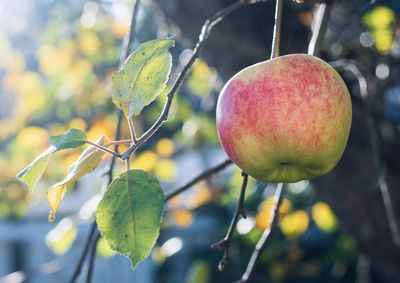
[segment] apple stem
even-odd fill
[[[242,172],[243,179],[240,194],[239,199],[236,206],[234,214],[227,232],[226,236],[220,241],[210,246],[215,249],[224,249],[224,253],[223,258],[219,261],[218,269],[221,271],[225,269],[229,262],[229,251],[230,245],[232,238],[234,229],[238,221],[241,217],[246,219],[246,214],[244,208],[245,193],[248,181],[248,173]]]
[[[274,26],[272,44],[271,55],[271,59],[279,56],[280,54],[280,39],[281,35],[282,17],[282,12],[283,0],[276,0],[275,17],[275,22]]]
[[[237,283],[245,283],[249,282],[251,275],[252,275],[259,257],[264,248],[267,246],[271,239],[273,234],[277,228],[279,212],[279,208],[282,202],[283,198],[283,183],[279,183],[276,188],[273,204],[271,208],[269,225],[267,227],[264,231],[261,237],[257,243],[255,248],[250,259],[247,267],[245,272],[242,277]]]

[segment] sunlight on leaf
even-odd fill
[[[113,84],[113,91],[112,98],[115,105],[122,110],[127,117],[131,117],[140,113],[144,106],[150,104],[163,90],[166,86],[171,68],[172,62],[172,58],[168,50],[173,47],[175,42],[173,39],[168,38],[166,39],[159,39],[148,41],[140,45],[126,60],[121,70],[115,73],[112,78]]]
[[[75,162],[69,167],[67,176],[64,179],[64,180],[54,185],[48,189],[47,194],[47,199],[49,203],[51,210],[49,217],[49,222],[54,221],[56,212],[63,197],[66,191],[67,185],[69,182],[74,181],[87,174],[93,171],[100,163],[104,154],[104,152],[93,146],[89,146],[89,147],[85,149]],[[105,138],[106,137],[102,136],[95,142],[103,146]]]
[[[87,139],[85,133],[78,129],[73,128],[69,130],[63,134],[58,136],[54,136],[49,138],[49,143],[55,147],[58,150],[70,148],[75,148],[84,145]]]
[[[123,173],[113,180],[99,205],[97,209],[96,218],[97,223],[102,235],[113,250],[130,258],[133,269],[141,261],[148,256],[158,237],[164,208],[165,198],[157,179],[149,173],[141,170],[133,170]]]
[[[86,135],[81,131],[77,129],[71,129],[60,136],[54,136],[49,138],[49,143],[52,145],[35,159],[16,176],[18,179],[27,184],[30,191],[33,191],[39,180],[43,174],[44,170],[47,165],[49,159],[49,155],[59,150],[79,147],[85,143],[86,139]]]

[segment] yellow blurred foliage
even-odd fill
[[[82,53],[87,56],[93,55],[95,53],[100,49],[101,45],[101,41],[96,34],[95,34],[91,32],[85,32],[80,35],[79,40],[79,48]]]
[[[46,131],[42,128],[38,127],[31,126],[33,127],[27,127],[20,130],[16,137],[16,142],[19,148],[20,147],[21,147],[25,149],[31,149],[35,151],[37,151],[43,148],[48,145],[48,135]]]
[[[76,238],[77,234],[77,228],[69,218],[64,218],[58,223],[56,227],[49,232],[46,237],[45,241],[48,247],[53,250],[53,252],[59,255],[65,254],[69,250]]]
[[[306,211],[302,210],[298,210],[293,212],[282,217],[282,218],[279,224],[281,230],[284,235],[289,238],[294,238],[299,236],[303,234],[303,233],[307,231],[309,224],[309,216]]]
[[[326,203],[322,202],[318,202],[312,206],[312,217],[314,221],[320,230],[330,233],[330,232],[334,232],[338,227],[338,222],[337,218],[331,209]]]
[[[98,240],[97,245],[97,251],[100,256],[104,258],[109,258],[117,254],[113,251],[108,244],[105,238],[103,237],[102,237]]]
[[[209,95],[212,90],[215,86],[217,79],[217,75],[216,71],[207,64],[204,60],[198,59],[194,65],[191,73],[189,78],[187,82],[188,86],[192,92],[199,96],[205,96]]]
[[[149,150],[144,150],[146,151],[141,152],[136,159],[134,159],[132,164],[132,168],[145,170],[146,171],[150,171],[154,169],[157,164],[158,160],[158,156],[153,151]]]
[[[198,184],[197,184],[193,191],[187,204],[186,205],[188,208],[193,209],[197,208],[207,203],[212,200],[212,192],[205,181],[202,182]]]
[[[173,211],[171,215],[171,218],[174,224],[178,226],[178,227],[185,228],[189,226],[193,223],[193,216],[192,212],[186,209],[178,209],[174,211]]]
[[[174,151],[175,147],[174,143],[171,139],[165,138],[161,138],[157,143],[156,148],[156,152],[160,155],[164,157],[168,157],[172,155]]]
[[[396,16],[393,10],[388,7],[384,6],[377,6],[371,11],[364,15],[362,19],[364,23],[371,31],[373,39],[374,39],[375,47],[379,52],[384,53],[389,52],[391,48],[394,41],[394,25],[396,21]]]
[[[111,31],[118,37],[123,37],[129,30],[129,24],[128,22],[116,21],[112,21],[111,24]]]
[[[70,120],[69,124],[69,128],[76,128],[82,130],[80,131],[85,131],[87,127],[86,121],[80,118],[74,118]]]
[[[272,206],[274,201],[273,197],[269,197],[263,201],[259,206],[259,210],[256,216],[256,227],[262,230],[266,229],[270,223],[270,214]],[[291,201],[286,198],[285,197],[282,201],[281,205],[279,208],[279,212],[280,216],[281,216],[288,213],[293,210],[292,209],[292,205]]]
[[[154,173],[157,177],[159,179],[162,181],[169,182],[173,181],[176,178],[177,170],[175,162],[172,160],[166,159],[162,159],[157,162],[154,168]]]

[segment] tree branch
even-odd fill
[[[330,12],[332,8],[332,3],[330,2],[328,3],[323,3],[319,4],[316,12],[315,13],[316,17],[314,26],[313,31],[312,37],[309,43],[308,50],[308,54],[311,55],[318,56],[319,54],[321,44],[325,35],[329,18]]]
[[[279,212],[279,208],[283,199],[283,183],[278,183],[274,197],[273,207],[271,207],[270,218],[270,223],[264,231],[255,248],[249,262],[245,272],[242,277],[237,283],[245,283],[249,282],[249,280],[254,271],[257,262],[260,255],[262,251],[269,243],[273,234],[277,227]]]
[[[88,253],[91,241],[95,238],[93,249],[95,254],[96,246],[100,234],[97,228],[97,225],[95,221],[92,222],[89,234],[86,241],[84,249],[80,257],[80,259],[71,278],[70,283],[75,283],[82,269],[83,264],[86,257]],[[132,43],[135,35],[137,14],[140,3],[140,0],[135,0],[131,21],[129,34],[126,35],[121,49],[121,55],[119,65],[120,69],[123,63],[129,55]],[[113,171],[115,164],[116,160],[116,156],[114,154],[111,159],[109,169],[105,174],[108,178],[107,179],[107,187],[111,182],[113,178]],[[115,135],[115,139],[117,142],[120,138],[121,132],[122,116],[122,112],[118,108],[117,113],[117,125]],[[114,151],[118,152],[118,144],[114,144]],[[93,267],[95,257],[91,259],[91,264]],[[91,279],[91,275],[88,274],[89,279]],[[93,273],[93,270],[89,271]],[[96,232],[98,234],[95,236]]]
[[[387,221],[392,237],[393,243],[400,249],[400,230],[397,222],[393,204],[391,198],[389,187],[386,180],[379,149],[378,138],[375,127],[374,121],[371,115],[369,100],[367,79],[355,62],[351,60],[342,59],[335,61],[329,63],[333,68],[346,70],[352,73],[355,77],[358,83],[360,91],[360,96],[363,104],[364,114],[366,120],[370,145],[375,172],[385,210]]]
[[[220,261],[218,267],[220,271],[224,270],[229,263],[229,250],[234,229],[238,221],[241,217],[246,218],[246,215],[244,207],[245,193],[248,181],[248,173],[242,172],[243,179],[239,199],[236,206],[234,214],[227,232],[226,236],[220,241],[212,245],[212,248],[219,249],[224,249],[224,253],[223,257]]]
[[[167,98],[163,109],[160,115],[154,124],[138,139],[136,144],[130,146],[122,155],[122,159],[126,159],[153,135],[156,133],[163,123],[167,121],[170,108],[175,94],[181,85],[196,60],[200,55],[213,27],[233,12],[244,6],[251,5],[257,3],[266,2],[270,0],[239,0],[216,13],[215,15],[205,21],[199,36],[199,40],[194,49],[191,57],[178,76],[167,96]]]
[[[103,146],[96,143],[90,141],[86,141],[86,143],[97,148],[102,151],[111,155],[114,157],[118,157],[120,158],[121,156],[122,155],[117,152],[112,150],[111,150]]]
[[[198,182],[209,177],[214,174],[215,174],[232,164],[232,162],[229,158],[221,163],[204,171],[190,181],[184,185],[175,189],[171,190],[170,192],[166,194],[166,199],[168,200],[188,189]]]
[[[271,52],[271,56],[270,58],[272,59],[279,56],[280,54],[280,40],[281,36],[282,16],[282,12],[283,0],[276,0],[275,15],[275,21],[273,33],[272,44]]]
[[[87,283],[91,283],[92,282],[92,278],[94,267],[95,260],[97,248],[97,244],[99,239],[100,239],[100,233],[97,233],[93,241],[89,257],[89,264],[88,268],[85,282]]]

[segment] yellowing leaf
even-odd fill
[[[130,117],[134,115],[138,115],[144,107],[152,102],[163,90],[166,86],[168,79],[172,63],[172,59],[168,49],[174,46],[174,39],[166,38],[168,39],[159,39],[148,41],[140,45],[126,60],[121,70],[115,73],[112,78],[113,84],[113,92],[112,97],[114,104],[124,112],[125,116]]]
[[[68,173],[64,180],[54,185],[48,189],[47,194],[47,199],[51,209],[49,216],[49,221],[54,221],[55,214],[64,195],[66,191],[67,184],[72,181],[74,181],[87,174],[93,171],[99,164],[104,154],[105,153],[94,146],[89,146],[69,168]],[[105,139],[103,135],[95,142],[100,145],[103,145]]]
[[[318,228],[325,232],[329,233],[334,231],[338,228],[338,223],[337,219],[335,215],[331,209],[326,203],[322,202],[317,202],[312,208],[312,217]]]

